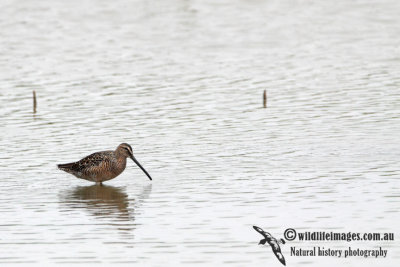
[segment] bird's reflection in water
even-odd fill
[[[85,187],[80,186],[75,188],[68,196],[69,200],[74,200],[72,206],[76,208],[85,206],[84,207],[89,210],[92,215],[99,217],[113,217],[121,219],[129,219],[129,214],[128,205],[129,207],[128,195],[124,191],[124,189],[116,187],[108,186],[101,186],[94,185]],[[79,201],[79,205],[73,205],[78,203],[76,200],[80,200]]]
[[[75,209],[82,209],[87,211],[92,215],[100,220],[106,220],[108,225],[116,225],[119,230],[126,231],[134,230],[135,210],[139,208],[143,202],[143,201],[147,199],[151,192],[152,186],[151,184],[144,187],[141,192],[134,198],[129,198],[124,187],[116,187],[103,185],[103,186],[94,185],[90,186],[79,186],[70,191],[66,192],[61,199],[63,206],[67,206],[68,210]]]

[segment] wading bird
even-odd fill
[[[90,155],[76,162],[64,164],[57,164],[58,168],[79,178],[84,179],[90,181],[96,182],[96,184],[102,184],[102,182],[112,179],[116,177],[123,172],[126,166],[126,160],[129,156],[142,170],[146,174],[151,181],[152,179],[148,173],[140,164],[133,155],[132,149],[130,145],[125,143],[121,143],[115,150],[97,152]]]
[[[272,236],[270,233],[266,232],[260,228],[256,226],[253,226],[254,229],[262,235],[264,236],[264,239],[261,239],[259,243],[259,245],[264,245],[267,241],[275,255],[282,264],[286,266],[286,264],[284,256],[282,255],[279,243],[285,244],[285,240],[281,239],[279,241],[273,237]]]

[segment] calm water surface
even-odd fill
[[[258,225],[280,238],[289,226],[301,231],[376,232],[392,232],[399,238],[400,204],[400,139],[400,2],[395,0],[373,1],[308,1],[304,0],[264,1],[123,1],[88,0],[80,1],[21,1],[6,0],[0,2],[0,193],[0,266],[6,266],[14,263],[39,265],[48,264],[118,265],[124,263],[146,266],[281,266],[269,248],[257,246],[260,236],[250,226]],[[289,242],[281,248],[289,266],[400,266],[400,242],[390,242]],[[123,174],[100,188],[58,170],[55,164],[75,161],[92,152],[113,149],[121,142],[131,143],[136,157],[155,179],[151,182],[132,161]],[[386,259],[375,258],[290,257],[290,245],[306,248],[316,245],[338,248],[382,248],[390,250]],[[32,90],[36,90],[38,97],[38,113],[32,114]],[[268,109],[262,109],[262,91],[268,90]]]

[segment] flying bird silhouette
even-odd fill
[[[267,241],[275,255],[282,264],[286,266],[286,264],[284,256],[282,255],[279,243],[284,244],[285,244],[285,240],[281,239],[279,241],[270,234],[271,233],[266,232],[262,229],[256,226],[253,226],[254,229],[262,235],[263,235],[264,239],[261,239],[259,243],[259,245],[264,245]]]

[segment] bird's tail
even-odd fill
[[[57,167],[62,170],[66,171],[71,169],[74,163],[67,163],[65,164],[58,164]]]

